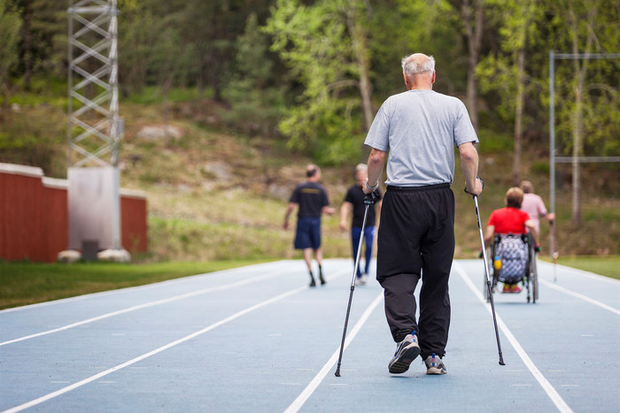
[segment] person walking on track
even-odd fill
[[[477,178],[478,154],[474,145],[478,139],[465,106],[459,99],[438,93],[432,90],[436,78],[434,57],[416,53],[402,59],[403,76],[407,91],[390,97],[380,106],[364,143],[372,148],[368,161],[368,177],[364,187],[364,193],[370,193],[377,188],[387,158],[387,188],[383,201],[378,237],[377,278],[384,290],[386,319],[398,348],[388,366],[389,372],[395,374],[404,373],[419,354],[425,362],[428,374],[445,374],[447,370],[443,361],[450,322],[450,303],[448,283],[455,248],[454,225],[454,195],[450,187],[454,174],[454,146],[458,146],[466,187],[472,196],[482,193],[482,182]],[[419,321],[416,320],[416,300],[414,293],[417,283],[422,280]]]
[[[329,206],[329,201],[327,193],[325,189],[319,182],[321,178],[321,172],[318,166],[314,165],[308,165],[306,171],[307,181],[298,185],[293,192],[290,198],[288,207],[285,215],[283,228],[286,230],[289,226],[289,217],[294,209],[298,204],[298,217],[294,245],[295,249],[301,249],[303,252],[303,256],[308,268],[310,279],[310,287],[316,287],[316,282],[312,270],[312,252],[318,264],[318,274],[321,285],[326,283],[322,269],[321,230],[321,215],[324,213],[330,215],[334,214],[335,209]]]
[[[555,213],[548,213],[543,200],[540,196],[534,193],[534,185],[529,181],[525,180],[520,183],[520,188],[524,194],[521,209],[522,210],[528,213],[535,226],[536,232],[540,234],[540,218],[542,217],[548,220],[552,224],[555,218]]]
[[[346,195],[340,211],[341,215],[341,219],[340,226],[343,231],[347,231],[347,219],[352,212],[351,235],[353,258],[354,262],[357,256],[360,238],[363,234],[365,247],[365,259],[364,272],[358,265],[355,284],[360,285],[366,284],[370,268],[375,230],[376,212],[374,207],[368,209],[366,225],[362,235],[362,228],[365,208],[363,187],[367,177],[367,164],[358,164],[355,169],[355,177],[356,183],[349,188]],[[380,209],[381,193],[377,188],[374,192]]]

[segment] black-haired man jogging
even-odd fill
[[[397,374],[406,372],[412,362],[420,353],[426,364],[428,374],[445,374],[447,370],[443,361],[450,322],[450,305],[448,282],[455,247],[454,228],[454,195],[450,188],[454,173],[454,145],[458,147],[467,188],[472,195],[480,194],[483,186],[477,177],[478,155],[474,144],[479,141],[464,104],[456,98],[434,92],[432,88],[435,78],[435,63],[432,57],[418,53],[406,57],[401,61],[407,91],[388,98],[379,109],[365,141],[372,149],[368,161],[368,179],[364,188],[366,194],[376,189],[387,157],[387,190],[384,197],[378,237],[377,278],[384,289],[385,309],[387,320],[398,349],[388,365],[390,373]],[[420,318],[416,321],[416,299],[413,292],[421,278]]]

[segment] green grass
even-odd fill
[[[556,263],[563,265],[591,272],[601,275],[620,280],[620,256],[595,257],[591,256],[576,256],[572,257],[559,257]],[[550,261],[547,257],[544,261]]]
[[[148,284],[193,275],[216,271],[264,262],[269,260],[232,260],[230,261],[196,262],[169,262],[153,264],[78,263],[72,264],[58,264],[12,263],[0,262],[0,309],[19,306],[110,290]]]

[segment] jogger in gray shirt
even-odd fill
[[[412,362],[420,353],[426,364],[428,374],[445,374],[447,370],[443,361],[450,322],[450,300],[448,290],[448,281],[454,253],[454,195],[450,188],[454,175],[454,145],[458,147],[467,188],[473,196],[482,192],[482,183],[477,179],[478,155],[474,145],[478,140],[466,109],[461,100],[431,91],[435,79],[434,58],[421,54],[414,54],[403,59],[403,75],[408,91],[388,98],[377,113],[364,144],[373,148],[368,158],[368,178],[364,188],[366,194],[376,189],[387,157],[387,191],[384,197],[378,236],[377,278],[384,289],[386,317],[397,349],[388,366],[390,373],[397,374],[406,372]],[[420,278],[423,282],[420,294],[420,317],[416,321],[416,302],[414,291]]]

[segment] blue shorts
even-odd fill
[[[295,249],[306,249],[311,248],[315,250],[321,246],[321,218],[305,217],[299,217],[297,223],[296,234],[294,244]]]

